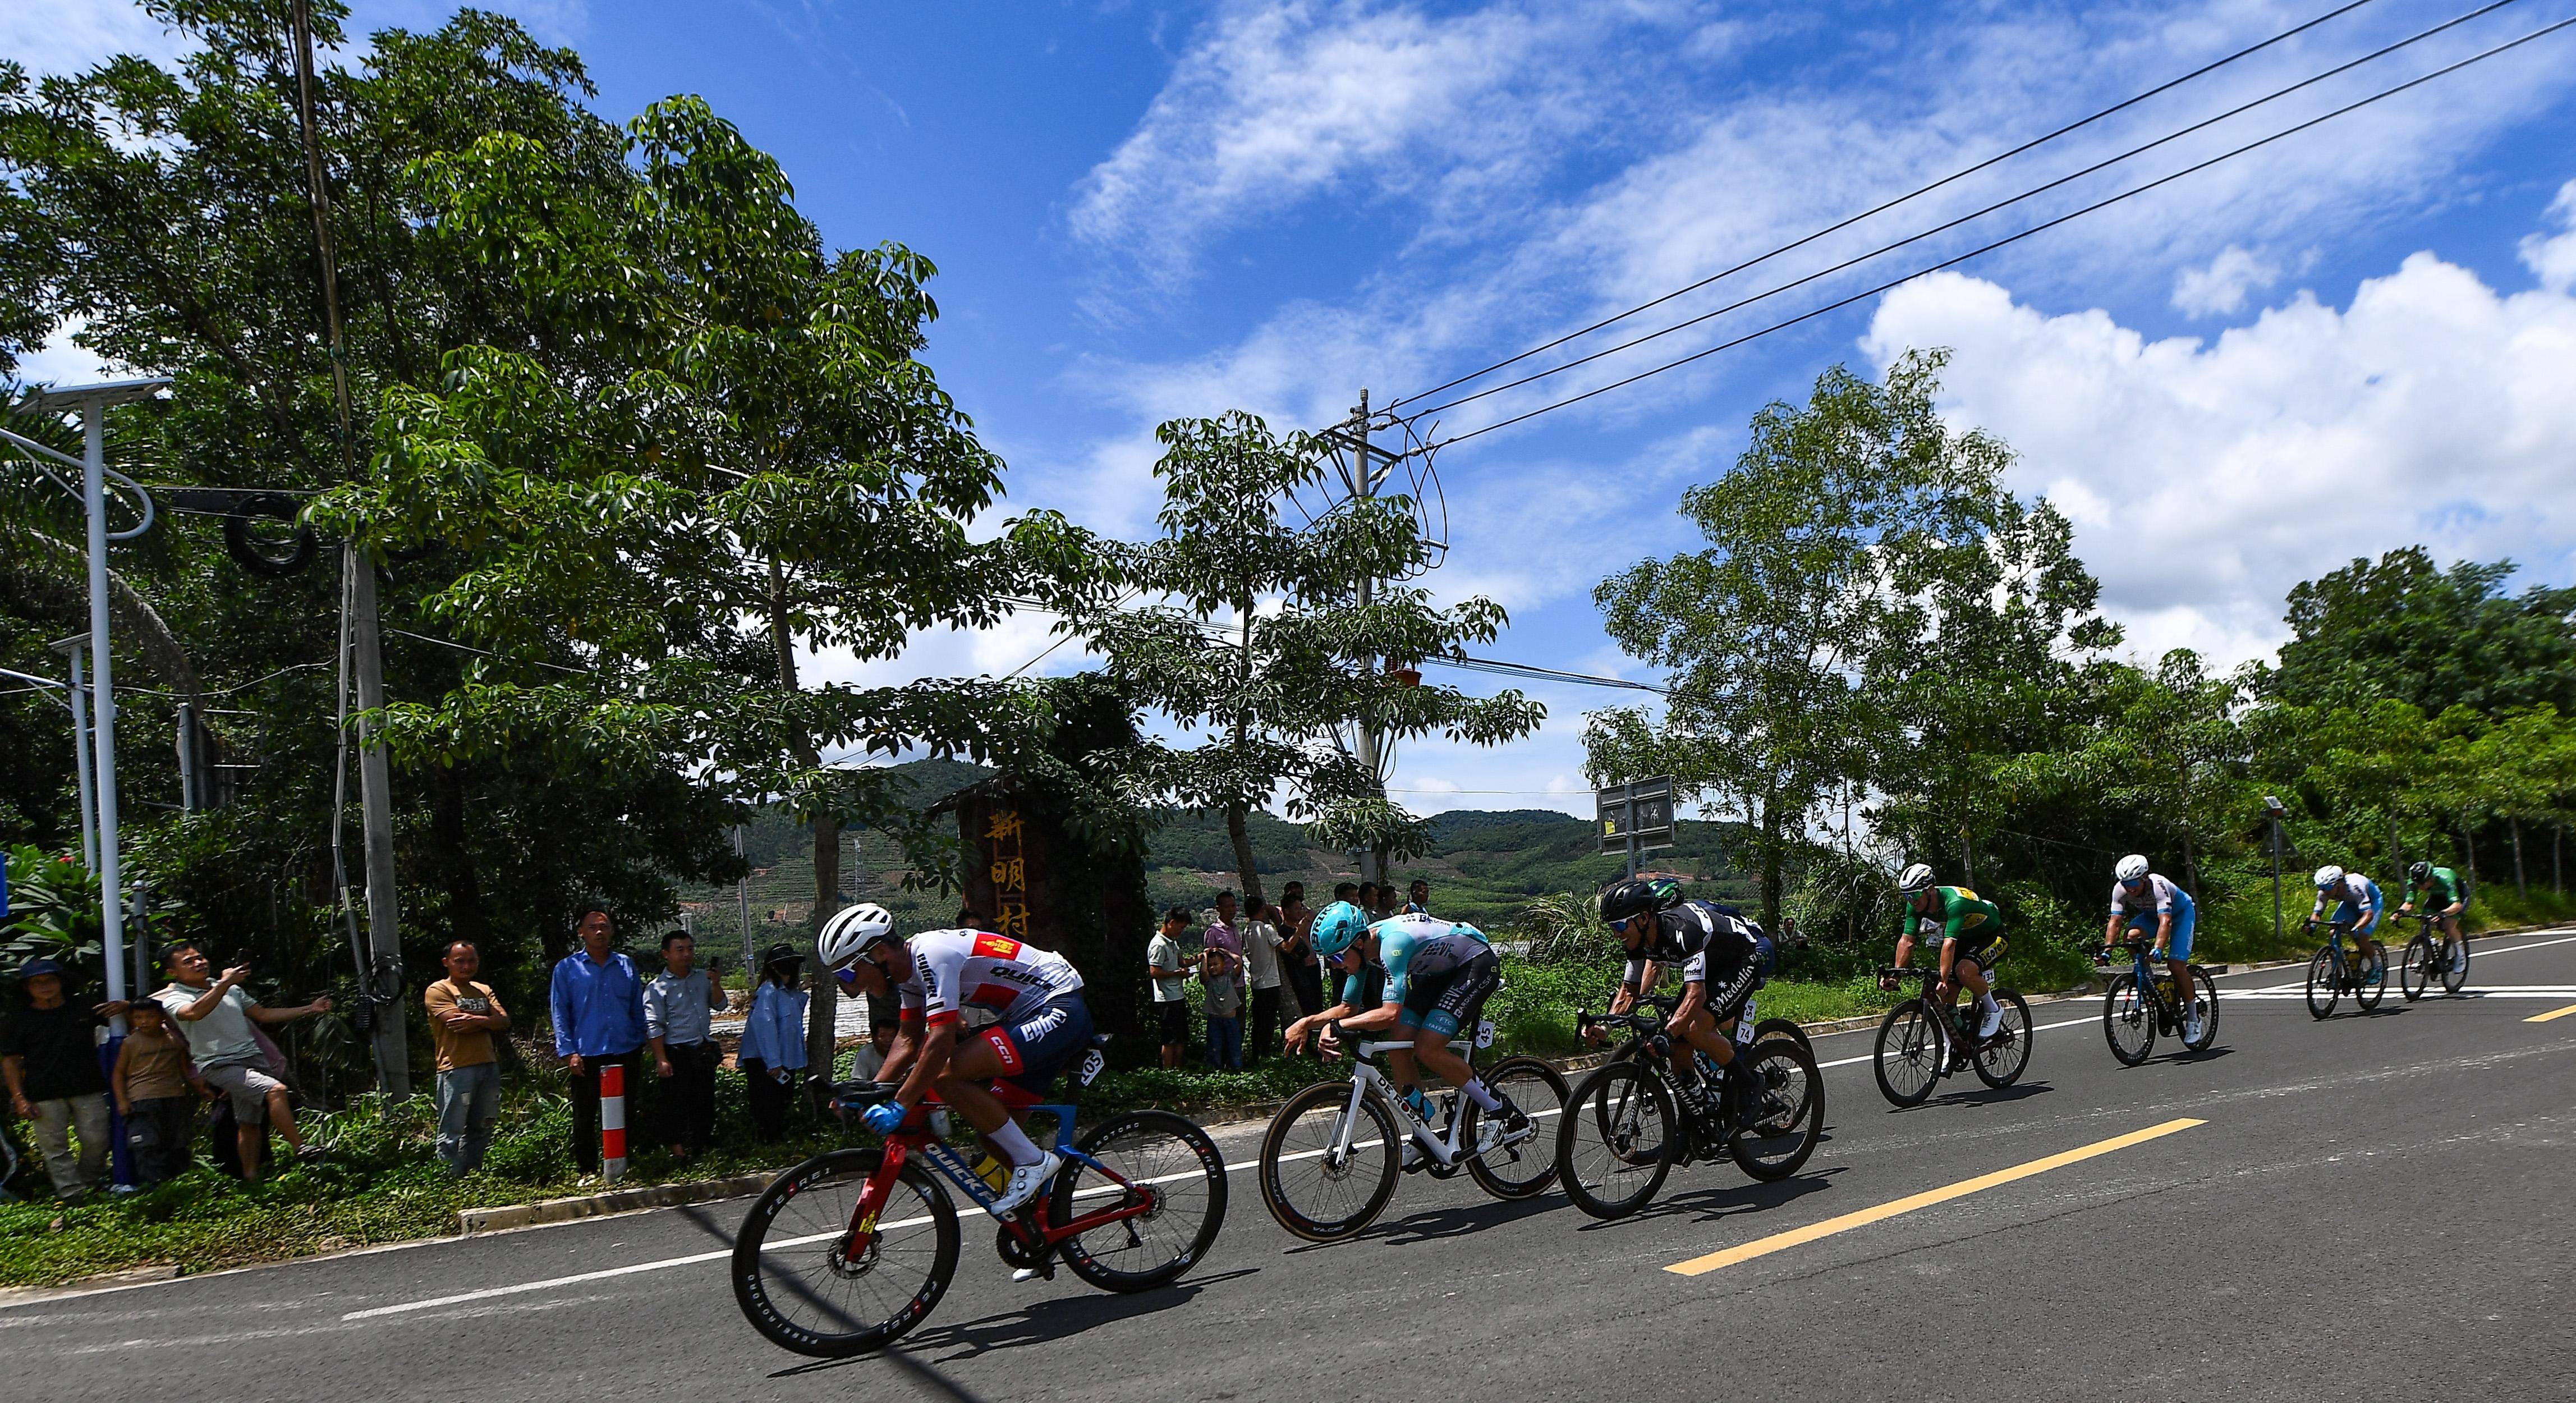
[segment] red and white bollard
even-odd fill
[[[600,1069],[600,1112],[602,1173],[605,1180],[614,1181],[622,1178],[627,1162],[627,1142],[624,1067],[612,1061]]]

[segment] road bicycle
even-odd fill
[[[1639,1001],[1642,1011],[1597,1015],[1578,1010],[1578,1029],[1626,1032],[1627,1040],[1575,1088],[1556,1133],[1556,1173],[1571,1200],[1590,1217],[1612,1220],[1635,1212],[1651,1199],[1674,1167],[1700,1160],[1729,1160],[1760,1182],[1784,1179],[1801,1169],[1822,1137],[1824,1084],[1803,1031],[1785,1020],[1754,1020],[1752,1003],[1729,1031],[1737,1036],[1735,1061],[1724,1068],[1693,1048],[1699,1087],[1715,1088],[1714,1096],[1684,1089],[1669,1070],[1674,1043],[1666,1027],[1678,998],[1650,996]]]
[[[1562,1106],[1567,1082],[1554,1066],[1538,1058],[1514,1055],[1475,1073],[1530,1118],[1531,1124],[1512,1132],[1453,1087],[1442,1093],[1438,1106],[1443,1125],[1436,1129],[1410,1106],[1376,1062],[1387,1053],[1412,1047],[1411,1038],[1368,1042],[1345,1036],[1335,1027],[1334,1040],[1353,1060],[1348,1082],[1317,1084],[1289,1099],[1271,1119],[1259,1151],[1258,1185],[1266,1207],[1284,1230],[1312,1242],[1340,1241],[1362,1232],[1384,1211],[1403,1172],[1421,1172],[1445,1180],[1465,1170],[1487,1194],[1509,1201],[1542,1193],[1554,1178],[1554,1162],[1538,1149],[1539,1123]],[[1452,1039],[1448,1045],[1471,1061],[1494,1042],[1494,1024],[1481,1020],[1472,1039]]]
[[[840,1357],[882,1348],[914,1328],[936,1307],[954,1277],[960,1245],[959,1213],[950,1188],[989,1211],[998,1193],[946,1140],[948,1114],[935,1095],[913,1109],[879,1147],[830,1150],[782,1173],[755,1200],[736,1235],[730,1270],[738,1305],[762,1335],[785,1349],[816,1357]],[[1016,1111],[1053,1117],[1056,1151],[1065,1161],[1047,1190],[997,1226],[996,1250],[1006,1263],[1051,1279],[1058,1259],[1088,1285],[1134,1293],[1168,1284],[1202,1260],[1223,1225],[1228,1173],[1217,1147],[1198,1125],[1159,1109],[1123,1112],[1076,1139],[1076,1108],[997,1081],[993,1092]],[[899,1088],[885,1082],[843,1082],[834,1087],[835,1106],[845,1113],[887,1099]],[[1074,1078],[1075,1095],[1099,1075],[1105,1037],[1097,1037]]]
[[[1938,968],[1928,967],[1882,967],[1880,976],[1920,981],[1925,992],[1895,1004],[1879,1024],[1874,1051],[1874,1073],[1883,1095],[1896,1107],[1911,1107],[1927,1099],[1938,1080],[1970,1066],[1987,1086],[2000,1090],[2014,1084],[2027,1068],[2032,1042],[2030,1007],[2020,993],[1999,984],[1991,985],[1991,995],[2003,1009],[2004,1017],[1994,1036],[1978,1039],[1960,1024],[1960,1012],[1947,1000],[1930,997]]]
[[[2406,1002],[2416,1001],[2437,982],[2446,994],[2458,994],[2465,984],[2469,958],[2467,940],[2461,940],[2456,962],[2449,957],[2448,943],[2440,927],[2441,916],[2431,911],[2404,913],[2419,924],[2419,932],[2408,941],[2400,965],[2401,988]]]
[[[2149,962],[2153,940],[2136,935],[2121,942],[2132,956],[2132,969],[2111,976],[2104,998],[2103,1017],[2106,1039],[2115,1057],[2126,1066],[2138,1066],[2149,1059],[2158,1034],[2182,1037],[2188,1026],[2172,976],[2162,961]],[[2215,1044],[2219,1013],[2217,991],[2210,974],[2196,963],[2185,965],[2191,985],[2190,996],[2199,1013],[2201,1032],[2197,1041],[2183,1037],[2185,1051],[2200,1053]],[[2097,964],[2108,965],[2113,956],[2108,948],[2097,954]]]
[[[2317,949],[2308,966],[2305,994],[2307,1007],[2315,1020],[2330,1017],[2344,992],[2352,992],[2357,1006],[2365,1012],[2374,1010],[2385,995],[2385,976],[2372,981],[2358,950],[2348,957],[2343,944],[2353,925],[2348,919],[2332,922],[2328,942]],[[2310,918],[2305,927],[2312,933],[2318,923]]]

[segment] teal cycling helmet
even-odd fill
[[[1369,919],[1357,906],[1349,902],[1337,901],[1323,909],[1315,918],[1311,938],[1315,952],[1320,958],[1329,960],[1338,956],[1350,947],[1368,929]]]

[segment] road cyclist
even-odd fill
[[[1596,901],[1599,917],[1617,932],[1629,958],[1609,1011],[1613,1018],[1627,1014],[1651,982],[1649,975],[1660,965],[1680,965],[1682,997],[1665,1025],[1671,1041],[1672,1082],[1694,1112],[1705,1111],[1717,1088],[1703,1085],[1689,1051],[1694,1048],[1723,1070],[1737,1061],[1736,1032],[1747,1007],[1774,965],[1774,946],[1755,923],[1716,903],[1684,900],[1679,884],[1668,878],[1628,878],[1605,888]],[[1760,1098],[1744,1096],[1734,1103],[1739,1116],[1759,1114]],[[1605,1038],[1604,1026],[1587,1027],[1585,1039],[1596,1046]]]
[[[2153,943],[2149,959],[2162,959],[2183,1002],[2182,1041],[2189,1048],[2202,1046],[2204,1011],[2197,996],[2189,962],[2196,926],[2196,903],[2178,884],[2152,871],[2150,861],[2142,854],[2129,854],[2117,862],[2103,944],[2104,962],[2126,931],[2142,933],[2152,924]]]
[[[2468,938],[2460,934],[2460,918],[2468,909],[2468,884],[2460,880],[2460,873],[2425,862],[2416,862],[2406,869],[2406,901],[2397,905],[2400,916],[2419,916],[2415,901],[2425,904],[2420,916],[2432,916],[2432,924],[2443,931],[2438,960],[2434,960],[2434,950],[2416,950],[2416,945],[2433,945],[2421,935],[2406,943],[2406,970],[2402,974],[2409,1000],[2422,995],[2436,967],[2443,988],[2455,995],[2468,980]]]
[[[1417,914],[1396,915],[1370,924],[1356,906],[1338,903],[1317,916],[1315,942],[1319,953],[1341,955],[1356,950],[1361,961],[1378,965],[1386,972],[1381,1004],[1327,1025],[1325,1045],[1337,1049],[1364,1034],[1402,1029],[1412,1048],[1390,1052],[1389,1061],[1406,1102],[1425,1121],[1433,1119],[1419,1079],[1423,1068],[1443,1078],[1475,1103],[1500,1136],[1528,1131],[1529,1117],[1506,1096],[1489,1087],[1448,1043],[1464,1029],[1472,1034],[1480,1024],[1483,1005],[1500,984],[1500,961],[1484,934],[1473,926]]]
[[[1976,1041],[1993,1038],[2003,1027],[2006,1012],[1993,995],[1988,976],[2008,945],[2000,910],[1968,887],[1935,885],[1932,867],[1919,861],[1902,870],[1898,886],[1905,909],[1914,919],[1900,931],[1894,962],[1896,969],[1907,969],[1919,939],[1938,941],[1937,966],[1939,978],[1932,994],[1944,1010],[1953,1008],[1962,989],[1975,995]],[[1894,975],[1882,976],[1881,987],[1892,992],[1898,987]],[[1962,1047],[1957,1054],[1963,1061],[1969,1052]]]
[[[2331,864],[2318,868],[2312,881],[2318,894],[2307,923],[2312,929],[2333,905],[2333,923],[2346,928],[2360,946],[2365,964],[2358,974],[2358,984],[2373,991],[2385,984],[2385,949],[2375,937],[2383,917],[2383,898],[2379,886],[2365,875]]]
[[[2018,993],[1991,981],[2008,943],[1999,909],[1968,888],[1935,884],[1931,867],[1920,862],[1907,865],[1897,881],[1903,908],[1894,965],[1880,969],[1880,987],[1894,992],[1908,976],[1923,983],[1922,997],[1901,999],[1880,1022],[1873,1065],[1882,1094],[1898,1108],[1920,1104],[1940,1079],[1972,1067],[1981,1081],[1997,1091],[2013,1085],[2026,1069],[2031,1049],[2031,1023],[2027,1002]],[[1916,969],[1911,962],[1918,943],[1938,942],[1937,956],[1929,966]],[[1956,1004],[1962,989],[1976,997],[1964,1019]]]

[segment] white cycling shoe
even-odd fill
[[[2004,1021],[2004,1010],[1999,1001],[1992,1008],[1981,1016],[1979,1035],[1981,1040],[1994,1037],[2000,1030]]]
[[[2187,1014],[2184,1024],[2183,1039],[2188,1044],[2197,1044],[2203,1037],[2203,1024],[2200,1016],[2196,1009]]]
[[[1063,1165],[1063,1156],[1048,1150],[1036,1164],[1015,1167],[1001,1194],[987,1210],[996,1220],[1005,1220],[1039,1193]]]

